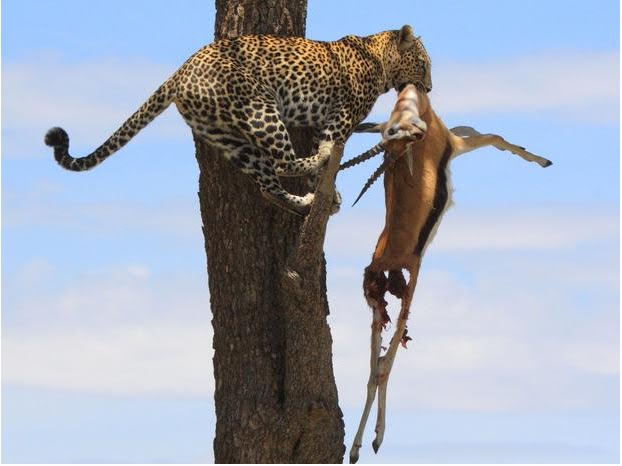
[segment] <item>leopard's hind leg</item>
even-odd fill
[[[297,159],[287,130],[279,112],[279,108],[272,94],[250,76],[232,67],[232,79],[237,76],[248,88],[249,93],[231,93],[223,83],[198,82],[208,88],[212,88],[218,97],[203,96],[202,100],[198,103],[196,96],[190,93],[176,103],[181,114],[195,133],[206,139],[208,143],[221,149],[225,157],[257,182],[263,196],[276,205],[301,215],[307,214],[313,201],[313,194],[298,196],[288,193],[282,186],[277,176],[276,166],[282,162],[288,164]],[[191,86],[184,89],[193,89]],[[303,170],[300,175],[306,174]]]
[[[239,136],[234,136],[220,131],[208,130],[198,134],[205,138],[210,144],[219,148],[225,157],[244,173],[250,175],[259,186],[262,196],[279,207],[299,215],[307,215],[313,200],[314,195],[310,193],[304,196],[299,196],[288,193],[282,186],[275,172],[273,159],[258,148],[250,144],[243,138]]]
[[[277,105],[271,99],[255,96],[250,106],[251,111],[246,111],[245,118],[234,122],[239,126],[250,143],[269,154],[274,161],[277,176],[291,177],[319,174],[320,169],[329,158],[332,150],[332,145],[320,144],[318,151],[316,140],[314,146],[313,156],[299,159],[292,146],[290,135],[282,118]]]

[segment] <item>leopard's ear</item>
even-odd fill
[[[365,123],[362,123],[356,126],[354,132],[358,132],[381,133],[383,129],[383,124],[381,123],[376,123],[369,122]]]
[[[398,39],[398,50],[406,50],[412,48],[415,44],[416,39],[415,39],[412,27],[409,25],[404,25],[399,32]]]

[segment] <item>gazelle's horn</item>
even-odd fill
[[[412,149],[412,143],[408,143],[402,155],[402,156],[406,157],[406,160],[410,175],[413,176],[414,172],[414,155]]]
[[[365,152],[340,165],[339,170],[343,170],[363,162],[375,156],[380,153],[384,150],[384,145],[382,141],[374,146],[372,148]]]
[[[364,186],[357,198],[352,205],[353,207],[357,203],[364,194],[373,184],[384,172],[389,164],[393,163],[395,160],[389,157],[385,157],[382,163],[371,176],[367,181]]]

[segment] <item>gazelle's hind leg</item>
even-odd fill
[[[523,147],[512,144],[504,140],[501,136],[494,134],[482,134],[473,128],[466,126],[459,126],[451,129],[450,132],[458,138],[454,140],[454,156],[475,150],[475,149],[491,145],[500,150],[508,150],[518,156],[528,161],[537,163],[544,168],[552,165],[552,161],[536,155],[527,151]]]
[[[370,411],[375,398],[378,383],[377,372],[377,368],[381,350],[381,331],[388,322],[388,316],[386,310],[387,303],[384,298],[387,288],[387,281],[383,272],[376,272],[366,269],[364,280],[364,292],[368,303],[372,309],[373,317],[371,331],[370,372],[367,387],[367,394],[366,401],[357,432],[354,439],[350,452],[350,463],[357,463],[359,456],[359,450],[362,445],[362,438]]]
[[[378,385],[378,411],[375,431],[376,436],[372,444],[375,453],[377,452],[383,441],[385,429],[387,385],[397,350],[400,344],[406,342],[406,329],[409,312],[417,280],[420,263],[420,258],[417,258],[415,264],[408,268],[410,276],[407,286],[404,281],[399,279],[399,276],[395,276],[393,280],[389,279],[389,281],[394,283],[394,289],[393,293],[401,299],[401,307],[396,328],[394,332],[388,349],[385,355],[379,359],[377,371]],[[402,284],[401,288],[398,286]]]

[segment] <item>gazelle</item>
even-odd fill
[[[444,212],[450,203],[449,163],[456,156],[482,147],[491,145],[501,150],[508,150],[528,161],[535,162],[544,167],[551,165],[550,161],[528,152],[523,148],[509,143],[496,134],[481,134],[472,128],[463,126],[448,130],[431,108],[428,96],[413,85],[408,85],[401,90],[389,121],[379,124],[368,123],[358,126],[357,132],[381,132],[383,140],[372,149],[344,165],[351,166],[384,150],[388,155],[365,186],[359,198],[384,171],[386,216],[384,228],[378,240],[371,262],[364,272],[363,288],[365,297],[372,310],[370,373],[367,388],[367,398],[359,426],[350,451],[350,463],[357,462],[367,419],[377,392],[378,396],[378,409],[373,448],[376,453],[384,438],[387,383],[399,344],[405,345],[410,338],[407,334],[407,320],[423,255],[433,236]],[[384,298],[387,291],[401,300],[401,307],[396,327],[385,355],[381,356],[381,333],[390,320],[387,311],[387,302]],[[403,269],[408,270],[408,281],[404,278]]]

